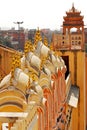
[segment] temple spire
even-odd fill
[[[74,2],[73,4],[72,2],[72,11],[75,12]]]
[[[72,7],[74,7],[74,3],[72,3]]]

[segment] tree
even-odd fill
[[[6,36],[7,37],[0,36],[0,44],[7,46],[11,48],[13,48],[12,44],[11,43],[10,37]]]

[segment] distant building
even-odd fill
[[[23,50],[25,41],[25,34],[24,30],[17,30],[11,29],[13,30],[0,30],[0,37],[7,38],[5,37],[9,38],[9,39],[11,43],[13,48],[17,50],[21,49],[22,50]]]
[[[46,37],[48,41],[49,45],[51,43],[52,39],[52,33],[54,32],[49,29],[41,29],[40,31],[42,39],[42,41],[44,41],[44,37]],[[36,29],[30,29],[28,32],[28,39],[32,41],[30,42],[34,42],[34,38],[36,31]]]

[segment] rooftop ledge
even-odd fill
[[[0,117],[27,117],[28,113],[26,112],[0,112]]]

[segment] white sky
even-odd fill
[[[75,7],[75,8],[80,11],[81,11],[81,15],[84,15],[84,20],[85,26],[87,23],[87,1],[85,0],[0,0],[0,27],[13,27],[17,28],[18,26],[12,22],[17,22],[17,21],[21,22],[22,21],[24,22],[21,26],[25,28],[31,29],[37,29],[38,26],[40,29],[45,28],[55,29],[59,29],[62,24],[63,20],[63,16],[67,15],[64,13],[70,9],[71,9],[72,5],[73,2]]]

